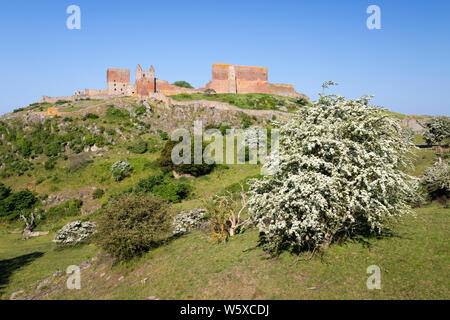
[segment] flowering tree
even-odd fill
[[[445,116],[435,117],[426,123],[424,132],[423,134],[424,138],[428,144],[436,143],[441,145],[441,142],[449,142],[450,138],[450,118]]]
[[[275,254],[286,248],[314,250],[327,247],[329,243],[347,236],[362,233],[379,233],[383,231],[389,218],[402,215],[411,211],[407,201],[413,197],[415,181],[401,170],[407,164],[406,156],[409,151],[409,144],[404,139],[400,126],[381,109],[369,105],[370,96],[355,100],[347,100],[342,96],[323,96],[310,107],[302,109],[287,123],[280,125],[280,144],[278,156],[272,154],[264,166],[268,171],[275,173],[260,180],[252,180],[249,192],[249,209],[261,232],[261,240],[265,248]]]

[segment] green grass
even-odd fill
[[[198,93],[194,93],[192,94],[181,94],[169,96],[173,99],[177,101],[206,100],[224,102],[244,109],[267,110],[279,110],[282,106],[286,107],[290,111],[294,111],[300,106],[294,103],[296,99],[268,94],[255,93],[251,94],[238,94],[224,93],[209,95]]]
[[[83,107],[69,106],[64,108],[59,109],[60,112],[73,112],[78,111],[83,109]]]
[[[379,239],[372,238],[332,245],[324,255],[295,263],[297,257],[286,252],[277,259],[271,259],[257,246],[258,232],[253,229],[238,235],[225,245],[212,243],[207,235],[199,231],[177,239],[144,255],[139,259],[123,265],[112,266],[110,261],[100,256],[101,263],[82,271],[82,290],[72,290],[62,289],[44,298],[53,299],[144,299],[152,294],[162,299],[449,299],[449,235],[450,210],[435,206],[416,209],[417,215],[403,218],[395,228],[393,236]],[[9,234],[2,232],[1,237],[0,265],[2,269],[2,298],[9,298],[11,293],[23,289],[28,293],[39,294],[35,287],[39,281],[72,264],[77,264],[93,256],[98,250],[91,244],[79,248],[59,250],[50,242],[52,235],[21,242],[19,234]],[[381,290],[368,290],[366,286],[366,268],[374,264],[381,268]],[[66,277],[59,279],[62,285]],[[140,281],[147,277],[145,284]]]

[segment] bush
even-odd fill
[[[44,167],[47,170],[51,170],[55,168],[56,164],[56,159],[54,158],[50,158],[45,162]]]
[[[189,185],[184,183],[178,182],[165,182],[163,173],[158,175],[150,176],[146,178],[140,180],[135,188],[134,192],[138,195],[148,193],[150,192],[154,194],[158,195],[162,198],[168,201],[177,203],[188,196],[191,189]]]
[[[104,193],[105,193],[103,189],[99,188],[97,188],[93,193],[93,199],[99,199],[103,197]]]
[[[189,88],[193,89],[193,86],[187,82],[185,81],[177,81],[171,84],[178,87]]]
[[[172,228],[173,216],[167,203],[163,201],[158,197],[150,194],[143,196],[137,196],[133,194],[125,194],[119,198],[111,201],[98,221],[97,226],[97,231],[94,237],[94,241],[104,250],[119,260],[128,260],[145,252],[158,245],[163,241],[169,238],[173,233]]]
[[[369,105],[369,99],[365,97],[357,100],[347,100],[340,96],[324,96],[309,108],[300,110],[290,121],[280,127],[280,138],[279,157],[275,158],[271,155],[270,160],[263,166],[272,174],[251,182],[249,208],[261,232],[261,243],[266,250],[276,254],[285,249],[301,250],[306,249],[314,250],[325,248],[332,242],[354,235],[380,234],[385,231],[391,218],[411,212],[408,202],[415,194],[414,179],[403,172],[410,148],[401,133],[401,129],[396,121],[385,114],[383,110]]]
[[[204,162],[200,164],[194,164],[194,144],[192,138],[191,153],[191,164],[183,164],[175,165],[172,161],[171,155],[172,149],[179,143],[176,141],[167,141],[163,148],[160,156],[157,161],[162,171],[167,173],[173,170],[178,173],[185,174],[189,174],[195,177],[198,177],[203,175],[208,174],[214,169],[215,164],[208,164]],[[203,152],[207,145],[207,144],[203,144]]]
[[[138,139],[138,140],[132,143],[127,149],[136,154],[142,154],[146,152],[147,150],[147,143],[144,141],[140,139]]]
[[[435,199],[443,196],[446,198],[450,197],[450,161],[442,161],[426,169],[423,174],[423,184],[427,190],[432,199]]]
[[[115,163],[111,166],[111,168],[112,174],[115,181],[120,181],[127,177],[130,173],[132,170],[132,166],[126,161],[119,161]]]
[[[135,193],[138,194],[147,193],[152,192],[153,188],[154,187],[163,183],[164,179],[164,175],[163,174],[159,174],[159,175],[150,176],[139,181],[135,189]]]
[[[174,229],[173,231],[174,235],[180,235],[185,234],[200,227],[204,223],[206,219],[207,209],[194,209],[192,210],[184,211],[179,213],[175,218],[173,224]]]
[[[152,193],[158,195],[162,198],[168,201],[176,203],[180,202],[183,199],[187,197],[190,191],[190,187],[188,184],[180,183],[166,183],[164,184],[157,185],[152,188]]]
[[[429,144],[438,143],[436,144],[441,144],[441,142],[448,143],[450,139],[450,118],[445,116],[435,117],[430,120],[426,123],[425,128],[423,134],[425,141]]]
[[[53,242],[60,246],[66,246],[70,247],[87,242],[94,231],[95,227],[93,223],[89,222],[74,221],[67,224],[55,234]]]
[[[100,117],[96,114],[90,113],[88,113],[84,115],[83,120],[92,119],[97,119]]]
[[[25,211],[29,211],[37,203],[38,199],[31,191],[27,189],[13,193],[10,192],[10,189],[5,187],[2,191],[4,199],[0,199],[0,217],[4,218],[7,220],[13,220],[17,218],[21,213]]]

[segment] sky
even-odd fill
[[[196,87],[204,86],[211,78],[211,64],[218,62],[240,65],[263,66],[269,68],[269,82],[293,84],[297,92],[306,94],[315,100],[322,89],[322,83],[331,80],[340,84],[326,92],[356,98],[369,94],[375,95],[373,103],[401,113],[428,115],[450,115],[450,1],[378,0],[341,0],[289,1],[281,0],[173,1],[133,0],[122,1],[70,0],[10,1],[2,0],[0,8],[0,114],[37,102],[43,96],[66,96],[85,88],[106,90],[106,71],[109,67],[130,69],[132,83],[137,63],[147,70],[153,64],[158,78],[172,82],[183,79]],[[66,11],[71,4],[81,8],[81,30],[69,30],[65,24],[69,16]],[[366,11],[369,5],[377,5],[380,9],[381,29],[368,29],[366,23],[370,15]]]

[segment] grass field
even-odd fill
[[[63,288],[67,277],[56,278],[55,282],[36,288],[40,281],[72,264],[78,264],[96,255],[99,251],[92,243],[78,248],[59,250],[50,242],[53,234],[26,241],[20,241],[20,234],[1,233],[0,250],[0,293],[2,299],[8,299],[13,291],[25,290],[25,294],[38,295],[46,292],[50,286],[58,282],[62,288],[42,297],[49,299],[143,299],[152,296],[162,299],[448,299],[450,286],[449,257],[450,245],[448,241],[449,237],[450,209],[433,205],[415,210],[417,215],[403,218],[394,230],[392,237],[363,239],[332,245],[326,253],[295,264],[297,257],[286,252],[277,259],[270,259],[257,245],[258,234],[254,228],[238,235],[225,245],[213,243],[206,234],[200,231],[179,238],[146,254],[139,259],[126,264],[112,266],[110,260],[102,256],[89,268],[82,271],[82,290],[70,290]],[[368,290],[366,286],[367,277],[366,270],[369,265],[378,265],[381,269],[381,290]]]

